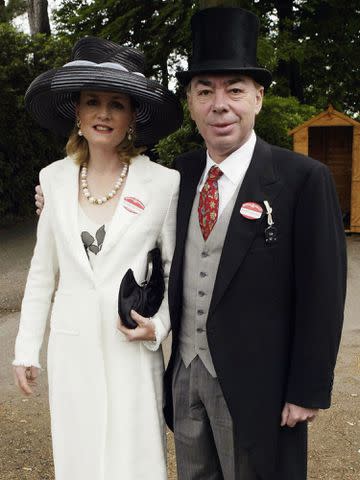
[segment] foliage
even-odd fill
[[[285,98],[272,95],[265,95],[262,109],[256,120],[256,133],[263,139],[272,144],[286,148],[292,149],[292,137],[288,135],[289,131],[309,119],[317,113],[318,113],[315,107],[307,105],[302,105],[295,97],[289,97]]]
[[[358,84],[360,51],[359,4],[357,0],[342,2],[335,0],[158,0],[63,0],[54,15],[57,34],[50,37],[39,35],[32,38],[17,31],[9,25],[11,19],[26,8],[26,0],[0,0],[0,83],[2,94],[0,98],[0,220],[33,212],[33,189],[40,167],[62,156],[63,141],[36,126],[24,110],[24,93],[29,84],[39,73],[62,64],[68,60],[71,48],[77,39],[86,35],[94,35],[139,48],[144,52],[147,60],[147,73],[173,89],[176,68],[186,68],[186,60],[191,50],[190,19],[194,12],[210,3],[235,4],[251,10],[260,17],[260,36],[258,44],[258,62],[273,72],[274,82],[267,93],[262,111],[257,119],[256,130],[260,136],[271,143],[292,148],[288,131],[332,103],[336,109],[357,116],[359,112]],[[155,149],[163,164],[170,164],[175,156],[202,144],[202,140],[197,132],[184,104],[185,120],[182,128],[158,144]],[[179,88],[177,95],[183,94]]]
[[[303,103],[315,106],[320,109],[325,109],[330,102],[336,109],[351,114],[359,114],[359,98],[357,85],[360,71],[359,63],[360,53],[360,8],[358,0],[349,0],[343,3],[336,0],[255,0],[247,1],[248,7],[261,17],[262,34],[273,41],[275,58],[273,71],[275,82],[271,89],[273,94],[284,97],[295,96]]]
[[[322,109],[330,103],[338,110],[353,113],[359,113],[359,98],[358,81],[360,74],[360,66],[359,62],[360,54],[360,6],[358,0],[349,0],[342,2],[335,0],[314,0],[310,2],[305,2],[302,6],[301,35],[303,47],[302,78],[305,90],[305,102],[313,104]]]
[[[8,0],[5,5],[5,0],[0,0],[0,22],[8,22],[16,17],[25,13],[26,11],[26,0]]]
[[[58,29],[76,39],[85,35],[96,35],[141,48],[145,53],[148,63],[148,74],[155,75],[166,87],[173,76],[176,69],[191,50],[190,29],[190,16],[201,6],[213,4],[239,5],[252,11],[259,16],[261,25],[258,52],[259,63],[274,72],[275,81],[271,89],[273,94],[284,97],[295,96],[303,103],[315,105],[318,109],[325,109],[330,102],[339,110],[355,114],[359,112],[359,103],[357,83],[359,76],[360,38],[359,19],[359,2],[355,0],[340,3],[336,0],[271,0],[205,1],[125,0],[64,0],[55,17]]]
[[[64,0],[54,16],[58,31],[66,32],[74,41],[85,35],[94,35],[110,39],[119,43],[140,48],[146,56],[148,67],[147,74],[155,77],[166,86],[174,79],[175,71],[183,66],[191,50],[191,34],[190,23],[191,17],[199,8],[197,2],[186,0],[175,0],[170,2],[162,0],[124,0],[120,2],[115,0],[93,0],[89,1],[79,0]],[[274,65],[274,47],[273,42],[265,37],[260,38],[258,51],[259,59],[262,64],[271,69]]]
[[[184,121],[181,128],[158,143],[155,149],[160,161],[163,164],[170,167],[175,157],[183,153],[203,146],[203,140],[197,131],[194,123],[191,119],[186,101],[183,102],[184,116]]]
[[[24,93],[35,76],[57,64],[63,64],[69,53],[69,43],[61,39],[51,38],[40,35],[32,38],[7,24],[0,23],[0,83],[1,87],[0,110],[0,216],[1,224],[15,217],[24,217],[34,211],[33,198],[33,189],[38,181],[39,170],[48,163],[63,156],[63,141],[36,126],[25,110],[24,105]]]
[[[188,52],[190,43],[190,19],[194,9],[193,2],[176,0],[170,2],[161,0],[124,0],[120,1],[114,0],[93,0],[89,1],[79,0],[64,0],[54,17],[58,31],[64,32],[71,37],[73,41],[85,35],[94,35],[112,40],[125,45],[131,45],[141,49],[145,54],[148,65],[147,74],[155,76],[167,87],[169,79],[170,72],[175,70],[178,65],[179,59]]]

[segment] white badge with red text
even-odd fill
[[[241,206],[240,213],[242,216],[250,220],[256,220],[260,218],[263,212],[263,208],[258,204],[254,202],[246,202]]]
[[[128,196],[124,198],[123,203],[123,207],[127,210],[132,213],[137,214],[141,213],[145,208],[144,204],[138,199],[134,197]]]

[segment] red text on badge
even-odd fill
[[[145,208],[144,204],[138,199],[134,197],[125,197],[123,201],[123,205],[125,209],[132,213],[137,214],[142,212]]]

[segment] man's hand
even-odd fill
[[[318,413],[320,409],[309,409],[305,408],[289,403],[285,403],[284,407],[282,411],[281,420],[281,427],[286,425],[289,427],[294,427],[298,422],[309,421],[313,421]]]
[[[36,380],[39,374],[39,368],[33,366],[29,367],[21,366],[15,366],[14,369],[15,382],[21,391],[27,395],[33,394],[32,386],[37,386]]]
[[[43,209],[44,205],[44,199],[42,190],[40,185],[37,185],[35,188],[35,193],[36,191],[35,198],[35,206],[37,207],[36,211],[37,215],[40,215]]]
[[[129,329],[124,326],[121,321],[119,316],[117,327],[127,338],[130,341],[156,341],[155,328],[151,318],[147,318],[142,316],[133,310],[130,312],[132,318],[139,326],[134,329]]]

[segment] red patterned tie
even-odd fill
[[[219,198],[218,187],[218,180],[223,173],[217,166],[212,166],[209,171],[207,179],[200,193],[198,212],[200,227],[205,241],[206,241],[212,230],[218,218]]]

